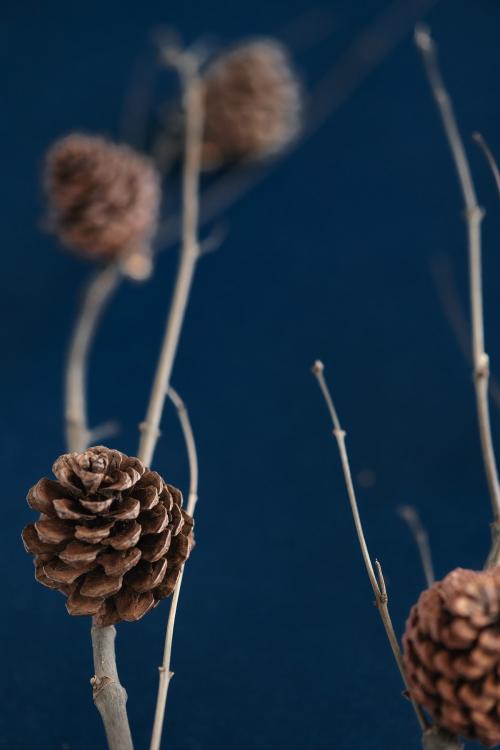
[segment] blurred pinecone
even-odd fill
[[[25,528],[22,535],[26,550],[35,555],[36,578],[40,583],[66,594],[68,612],[73,615],[95,615],[97,624],[104,626],[123,620],[137,621],[161,600],[173,592],[183,565],[193,545],[193,519],[181,509],[182,496],[179,490],[165,483],[159,474],[146,468],[138,459],[98,445],[81,453],[64,454],[56,460],[52,469],[58,481],[42,478],[27,494],[28,505],[41,513],[39,520]]]
[[[457,569],[422,594],[410,614],[404,638],[404,661],[406,674],[412,695],[417,702],[427,709],[437,725],[469,739],[478,740],[489,748],[500,743],[500,568],[494,568],[481,572]]]
[[[301,93],[300,86],[290,64],[286,50],[281,44],[273,40],[262,40],[241,44],[219,58],[209,66],[204,77],[205,132],[203,150],[205,166],[217,166],[222,162],[266,157],[285,148],[296,135],[300,126],[301,104]]]
[[[48,225],[63,244],[93,259],[109,260],[139,255],[149,257],[151,240],[156,228],[160,199],[160,188],[158,176],[150,161],[126,146],[114,144],[102,138],[75,133],[57,141],[47,154],[45,173],[45,188],[49,204]]]

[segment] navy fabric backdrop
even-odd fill
[[[451,160],[410,33],[322,128],[226,214],[230,233],[222,248],[201,262],[172,380],[189,405],[200,454],[201,481],[196,550],[187,569],[178,615],[165,745],[176,750],[204,748],[277,749],[419,748],[417,728],[388,648],[357,547],[328,418],[309,369],[316,356],[324,358],[348,439],[354,473],[373,471],[375,485],[357,488],[371,552],[383,560],[397,632],[424,583],[414,547],[395,510],[401,502],[417,504],[430,533],[438,575],[457,565],[480,567],[488,546],[489,505],[480,457],[470,372],[445,319],[430,274],[431,259],[444,252],[454,263],[462,296],[466,296],[466,249],[460,197]],[[6,0],[0,10],[2,227],[1,324],[1,546],[3,612],[0,624],[2,663],[0,744],[1,748],[105,748],[103,734],[87,681],[92,673],[88,620],[67,617],[62,597],[37,585],[18,535],[32,515],[24,501],[27,490],[63,451],[61,382],[64,355],[86,266],[57,251],[54,240],[40,232],[39,174],[43,151],[53,139],[75,128],[115,134],[134,61],[148,49],[149,30],[160,25],[176,26],[190,41],[207,31],[222,43],[250,34],[273,34],[308,9],[306,0],[279,2],[156,2],[16,3]],[[176,252],[161,255],[155,277],[146,287],[125,285],[107,314],[93,351],[90,385],[91,422],[117,417],[123,426],[115,447],[135,453],[137,424],[143,417],[176,264]],[[500,155],[500,7],[497,0],[442,0],[429,15],[464,135],[479,128]],[[137,624],[119,626],[118,657],[138,749],[148,746],[167,609],[164,604]],[[500,374],[500,257],[500,209],[492,181],[479,154],[469,148],[481,198],[488,210],[484,252],[487,338],[494,371]],[[333,0],[323,5],[332,23],[331,38],[297,55],[306,82],[317,78],[385,4],[380,0],[361,3]],[[186,488],[186,460],[174,413],[167,409],[155,466],[173,483]],[[493,413],[494,433],[500,442],[500,419]]]

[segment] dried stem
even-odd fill
[[[101,628],[94,625],[91,632],[92,636],[95,675],[91,680],[93,691],[94,702],[100,713],[105,728],[109,750],[133,750],[133,746],[130,731],[126,709],[127,693],[120,683],[116,667],[115,649],[114,644],[116,633],[114,626]]]
[[[472,137],[473,139],[478,145],[482,151],[486,159],[492,173],[496,186],[498,192],[500,197],[500,172],[493,153],[483,137],[479,132],[475,132]]]
[[[92,435],[87,425],[86,391],[86,374],[89,351],[99,320],[106,304],[118,284],[120,277],[120,272],[116,266],[110,265],[97,273],[86,290],[71,341],[67,363],[65,387],[65,417],[67,450],[81,453],[88,445]]]
[[[198,461],[196,445],[193,432],[186,405],[175,389],[170,385],[168,395],[176,409],[178,418],[180,423],[187,452],[189,465],[190,477],[190,482],[188,500],[186,512],[193,517],[198,498],[197,494],[199,473]]]
[[[154,721],[150,746],[150,750],[160,750],[166,704],[170,682],[174,674],[170,669],[175,620],[184,570],[182,570],[173,595],[168,617],[162,665],[159,668],[159,683]],[[190,472],[190,480],[187,512],[193,517],[198,497],[198,462],[196,445],[191,425],[186,407],[183,401],[174,389],[170,387],[168,395],[176,407],[178,416],[181,426],[188,456]]]
[[[432,586],[435,581],[435,577],[431,551],[427,532],[422,523],[416,508],[410,505],[403,505],[398,510],[400,517],[406,522],[411,532],[417,546],[423,569],[426,581],[428,587]]]
[[[458,290],[452,264],[449,258],[443,255],[433,259],[431,265],[432,276],[446,317],[454,334],[460,349],[466,360],[472,364],[472,347],[469,326]],[[500,409],[500,385],[494,376],[490,374],[488,386],[490,395],[496,407]]]
[[[160,432],[159,427],[186,309],[192,284],[195,268],[200,255],[197,233],[199,206],[198,190],[201,161],[201,145],[203,129],[203,114],[202,91],[198,70],[198,61],[195,55],[187,52],[177,54],[174,62],[182,79],[186,126],[182,194],[182,247],[179,267],[171,306],[145,421],[141,425],[141,437],[139,449],[139,456],[146,465],[151,465],[154,452]]]
[[[416,28],[415,41],[422,56],[432,91],[440,114],[446,135],[454,160],[465,205],[465,215],[467,223],[469,262],[473,368],[479,429],[484,464],[493,513],[493,542],[488,565],[497,564],[500,560],[500,487],[491,431],[488,397],[489,359],[484,348],[484,329],[481,261],[481,224],[484,213],[478,203],[469,165],[463,142],[458,129],[452,103],[445,87],[438,64],[435,45],[428,30],[422,26]]]
[[[342,428],[329,390],[323,373],[324,367],[323,362],[317,361],[313,367],[313,373],[317,380],[332,420],[334,436],[337,442],[346,486],[355,527],[365,567],[374,593],[377,606],[396,662],[422,731],[428,729],[428,724],[418,704],[411,698],[403,664],[402,656],[389,612],[387,591],[380,563],[375,561],[376,573],[372,564],[365,538],[354,489],[349,461],[345,443],[346,433]]]

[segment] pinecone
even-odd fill
[[[204,78],[205,131],[203,153],[205,166],[217,166],[222,162],[266,157],[285,148],[296,135],[300,127],[301,99],[300,86],[289,62],[285,47],[273,40],[261,40],[240,45],[222,56],[209,66]]]
[[[75,133],[57,141],[47,155],[45,174],[45,188],[49,203],[48,226],[59,238],[63,244],[92,259],[112,260],[117,258],[142,257],[149,255],[152,236],[156,228],[160,198],[159,178],[150,161],[136,153],[127,146],[114,144],[102,138]]]
[[[60,456],[52,466],[56,481],[44,477],[28,492],[27,500],[30,507],[41,513],[39,520],[25,528],[22,535],[26,550],[35,555],[35,577],[42,584],[60,591],[67,596],[67,610],[72,615],[94,615],[98,625],[105,626],[122,620],[137,621],[161,600],[172,594],[184,563],[188,557],[193,544],[193,520],[182,508],[182,496],[179,490],[164,482],[160,475],[147,469],[140,460],[98,445],[81,453],[70,453]]]
[[[469,739],[478,740],[489,748],[500,743],[500,567],[481,572],[461,569],[455,570],[422,594],[410,614],[404,637],[404,661],[406,674],[413,698],[428,710],[438,726]]]

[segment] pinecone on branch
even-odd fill
[[[28,505],[41,514],[39,519],[25,528],[22,535],[26,550],[35,556],[35,577],[44,585],[60,591],[67,596],[67,610],[72,615],[94,615],[97,625],[111,625],[121,620],[134,621],[142,617],[161,600],[172,594],[184,563],[193,545],[193,520],[182,508],[182,496],[179,490],[165,482],[159,474],[146,468],[140,460],[99,445],[80,453],[68,453],[59,457],[52,468],[57,481],[43,478],[28,492]]]
[[[428,710],[438,726],[471,740],[478,740],[488,748],[500,743],[500,567],[480,572],[457,569],[422,594],[410,614],[404,637],[404,661],[406,674],[413,698]]]
[[[280,151],[286,147],[296,135],[300,127],[301,111],[301,93],[300,86],[290,64],[286,50],[281,44],[273,40],[263,39],[239,45],[229,52],[222,55],[209,66],[203,79],[205,132],[203,147],[204,162],[206,166],[215,166],[228,161],[263,158]]]
[[[92,259],[108,261],[118,259],[130,264],[130,258],[149,258],[151,251],[151,239],[156,229],[160,199],[160,180],[151,162],[125,145],[118,145],[99,137],[74,133],[58,140],[48,152],[45,168],[45,188],[49,205],[48,225],[64,245]]]

